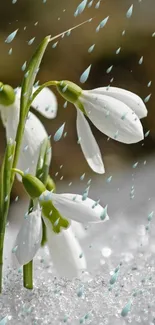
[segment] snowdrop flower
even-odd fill
[[[34,175],[35,173],[40,150],[40,146],[44,140],[44,139],[48,137],[47,133],[43,125],[37,117],[33,113],[29,112],[25,125],[25,129],[19,158],[17,166],[18,168],[29,172]],[[15,139],[18,125],[19,121],[20,107],[20,99],[21,89],[18,87],[14,93],[13,89],[8,85],[1,85],[0,98],[0,112],[2,121],[4,126],[6,130],[6,136],[7,140],[10,138]],[[57,103],[56,98],[52,91],[48,88],[44,88],[35,99],[32,104],[33,108],[35,109],[44,116],[50,119],[55,118],[57,111]],[[19,180],[21,175],[18,175]]]
[[[140,119],[147,115],[147,110],[141,98],[132,92],[120,88],[110,87],[103,87],[91,90],[83,90],[72,82],[66,81],[57,82],[57,88],[58,90],[64,98],[74,104],[77,109],[77,122],[76,122],[78,138],[84,155],[89,165],[95,172],[100,174],[104,173],[104,167],[99,147],[93,135],[89,125],[84,115],[86,115],[97,128],[99,130],[111,138],[120,142],[127,143],[127,144],[134,143],[141,141],[144,137],[142,125]]]
[[[87,268],[86,261],[79,243],[75,237],[70,222],[73,220],[82,223],[93,223],[104,222],[108,220],[107,209],[98,204],[98,205],[91,199],[87,197],[84,201],[82,196],[77,194],[56,194],[45,190],[38,199],[39,202],[33,212],[32,212],[24,218],[21,228],[17,236],[13,251],[20,265],[26,264],[33,259],[41,244],[42,234],[42,224],[41,215],[46,226],[47,232],[48,245],[52,258],[55,267],[60,276],[65,276],[69,278],[78,277],[81,275],[82,271]]]

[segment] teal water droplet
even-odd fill
[[[153,218],[154,211],[152,211],[148,216],[148,220],[149,222],[152,221],[152,216]]]
[[[27,61],[25,61],[21,68],[22,71],[25,71],[27,63]]]
[[[149,81],[147,85],[147,87],[150,87],[152,83],[152,81]]]
[[[28,45],[32,45],[35,39],[35,37],[34,37],[28,41]]]
[[[83,12],[87,4],[87,1],[89,0],[83,0],[78,6],[76,9],[75,13],[74,14],[75,17]]]
[[[92,206],[92,210],[93,209],[99,204],[100,200],[101,199],[97,200]]]
[[[68,102],[66,101],[63,106],[65,109],[67,106]]]
[[[129,313],[131,309],[132,303],[133,302],[129,301],[122,310],[121,312],[121,316],[124,317],[126,317],[128,313]]]
[[[115,282],[116,282],[118,278],[119,272],[117,271],[116,273],[115,271],[111,278],[109,282],[112,286]]]
[[[143,62],[143,56],[142,56],[139,61],[140,62],[138,62],[140,66]]]
[[[79,258],[82,258],[83,257],[83,253],[82,252],[79,256]]]
[[[58,42],[59,41],[55,42],[52,46],[53,49],[56,48],[56,47],[58,43]]]
[[[77,296],[80,297],[82,297],[84,293],[84,288],[82,287],[80,287],[77,292]]]
[[[25,74],[24,77],[27,78],[29,73],[29,69]],[[24,95],[26,95],[25,93]]]
[[[17,251],[18,245],[17,245],[12,249],[12,253],[15,253]]]
[[[82,201],[86,200],[88,196],[90,187],[89,185],[85,190],[82,196]]]
[[[18,29],[13,32],[6,38],[5,43],[11,43],[14,39],[17,34],[18,30]]]
[[[145,133],[145,138],[148,137],[149,133],[150,135],[150,130]]]
[[[8,320],[8,316],[5,316],[4,318],[0,320],[0,325],[6,325]]]
[[[88,3],[87,7],[90,8],[92,6],[93,2],[93,0],[92,0]]]
[[[93,44],[93,45],[89,47],[88,52],[89,53],[90,53],[94,50],[95,44]]]
[[[71,30],[70,30],[66,32],[66,36],[70,36],[71,32]]]
[[[61,126],[56,132],[54,136],[54,141],[56,142],[60,140],[63,134],[64,129],[65,125],[65,124],[64,122]]]
[[[96,9],[98,9],[100,6],[101,0],[100,0],[96,3],[95,8]]]
[[[113,67],[113,65],[109,67],[106,71],[107,74],[111,72]]]
[[[105,26],[109,19],[109,16],[106,17],[106,18],[101,21],[99,25],[100,25],[100,28],[103,28]]]
[[[106,205],[104,209],[103,207],[103,210],[100,216],[100,219],[103,220],[107,217],[107,211],[108,205]]]
[[[85,173],[81,175],[80,179],[81,181],[84,180],[85,176]]]
[[[12,48],[10,48],[10,50],[8,52],[9,55],[13,54],[12,53]]]
[[[132,168],[136,168],[138,166],[138,162],[137,162],[133,164]]]
[[[112,176],[111,176],[107,178],[106,182],[109,183],[111,182],[112,178]]]
[[[144,102],[147,103],[149,101],[152,94],[149,94],[146,98],[145,96]]]
[[[126,13],[126,17],[129,18],[132,16],[133,12],[133,4],[132,4]]]
[[[44,5],[47,1],[48,0],[42,0],[42,1]]]
[[[91,68],[92,65],[90,65],[82,74],[80,77],[80,81],[81,83],[85,83],[87,80],[89,76]]]
[[[17,0],[12,0],[12,4],[18,3],[17,2]]]
[[[116,51],[116,55],[118,55],[120,53],[121,49],[121,47],[119,47]]]
[[[91,181],[91,179],[89,179],[87,183],[87,185],[90,185]]]

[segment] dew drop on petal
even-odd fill
[[[27,63],[27,61],[25,61],[21,68],[22,71],[25,71]]]
[[[87,7],[90,8],[92,6],[93,2],[93,0],[92,0],[88,3]]]
[[[116,55],[118,55],[120,53],[121,49],[121,47],[119,47],[116,51]]]
[[[144,136],[146,137],[144,138],[148,137],[149,133],[150,135],[150,130],[146,132]]]
[[[35,37],[34,37],[28,41],[28,45],[32,45],[35,39]]]
[[[13,32],[6,38],[5,43],[11,43],[14,39],[18,31],[18,29]]]
[[[129,312],[130,312],[132,303],[130,300],[124,307],[121,312],[121,316],[124,317],[126,317]]]
[[[142,56],[139,61],[140,62],[138,62],[140,66],[143,62],[143,56]]]
[[[83,12],[87,4],[87,1],[89,0],[83,0],[78,6],[76,9],[75,13],[74,14],[75,17]]]
[[[87,80],[89,76],[91,68],[91,64],[82,74],[80,77],[80,81],[81,83],[85,83]]]
[[[12,48],[10,48],[10,50],[8,52],[9,55],[13,54],[12,53]]]
[[[89,53],[90,53],[94,50],[95,44],[93,44],[93,45],[89,47],[88,52]]]
[[[109,67],[106,71],[106,73],[110,73],[112,71],[113,65]]]
[[[64,130],[65,124],[64,122],[61,126],[56,132],[54,136],[54,141],[56,142],[60,140],[62,136]]]
[[[63,87],[62,92],[65,92],[67,90],[68,86],[69,85],[67,85]]]
[[[133,4],[132,4],[126,13],[126,17],[129,18],[132,16],[133,10]]]
[[[95,8],[96,9],[98,9],[100,6],[101,0],[100,0],[96,3]]]
[[[52,48],[56,48],[56,47],[58,43],[58,41],[56,42],[52,45]]]
[[[152,94],[149,94],[146,98],[145,96],[144,102],[147,103],[149,101]]]
[[[106,18],[101,21],[99,25],[100,25],[100,28],[103,28],[106,24],[109,18],[109,16],[106,17]]]
[[[12,249],[12,253],[15,253],[17,251],[18,245],[17,245]]]

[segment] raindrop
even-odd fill
[[[70,36],[71,32],[71,30],[69,30],[66,34],[66,36]]]
[[[149,101],[152,94],[149,94],[144,100],[145,104],[146,103]]]
[[[133,10],[133,4],[132,4],[126,13],[126,17],[129,18],[132,16]]]
[[[16,203],[18,201],[19,197],[20,196],[16,196],[15,201]]]
[[[90,187],[89,185],[85,190],[82,196],[82,201],[86,200],[87,199]]]
[[[91,179],[89,179],[87,183],[87,185],[90,185],[91,181]]]
[[[34,26],[37,26],[38,25],[38,21],[36,22],[35,22]]]
[[[5,43],[11,43],[14,39],[18,31],[18,29],[13,32],[6,38]]]
[[[124,317],[126,317],[129,312],[130,312],[132,303],[130,302],[132,301],[129,301],[122,310],[121,312],[121,316]]]
[[[101,21],[99,25],[100,25],[100,28],[103,28],[106,24],[109,18],[109,16],[108,16],[103,20]]]
[[[9,55],[13,54],[12,53],[12,48],[10,48],[10,50],[8,52]]]
[[[64,122],[61,126],[56,132],[54,136],[54,141],[56,142],[60,140],[62,136],[64,130],[65,124]]]
[[[96,32],[99,32],[100,28],[100,25],[98,25],[96,29]]]
[[[93,2],[93,0],[92,0],[88,3],[87,7],[90,8],[92,6]]]
[[[138,163],[137,161],[136,163],[134,163],[132,167],[135,168],[137,167]]]
[[[8,196],[7,194],[4,200],[6,203],[8,200]]]
[[[12,4],[18,3],[17,2],[17,0],[12,0]]]
[[[17,245],[12,249],[12,253],[15,253],[17,251],[18,245]]]
[[[103,220],[105,219],[107,215],[107,211],[108,205],[106,205],[104,209],[103,207],[103,210],[100,216],[100,219]]]
[[[27,78],[28,74],[29,74],[29,70],[25,73],[24,77]],[[25,93],[25,95],[26,95],[26,94]]]
[[[152,37],[155,37],[155,32],[153,32]]]
[[[139,61],[140,62],[138,62],[140,66],[143,62],[143,56],[142,56]]]
[[[59,218],[54,222],[54,226],[57,226],[59,224],[60,218]]]
[[[100,6],[101,0],[100,0],[96,3],[95,8],[96,9],[98,9]]]
[[[67,135],[67,132],[64,133],[64,139]]]
[[[56,47],[58,43],[58,41],[56,42],[52,45],[52,48],[56,48]]]
[[[25,71],[27,63],[27,62],[26,60],[22,66],[21,70],[24,71]]]
[[[83,257],[83,253],[82,252],[79,256],[79,258],[82,258]]]
[[[109,67],[106,71],[106,73],[110,73],[112,71],[113,65]]]
[[[123,29],[122,36],[124,36],[126,32],[125,29],[124,31]]]
[[[152,216],[153,218],[154,211],[152,211],[148,216],[148,220],[149,222],[152,221]]]
[[[77,294],[78,297],[82,297],[84,292],[84,288],[82,287],[78,289]]]
[[[85,172],[83,175],[81,175],[80,179],[81,181],[84,180],[85,176]]]
[[[88,79],[91,67],[91,64],[82,74],[80,77],[80,81],[81,83],[85,83],[87,80]]]
[[[8,316],[5,317],[0,320],[0,325],[6,325],[8,320]]]
[[[107,178],[106,182],[109,183],[111,182],[112,178],[112,176],[111,176]]]
[[[87,4],[87,1],[89,0],[83,0],[78,6],[76,9],[75,13],[74,14],[75,17],[83,12]]]
[[[101,251],[101,254],[105,257],[107,258],[111,256],[110,255],[112,254],[112,252],[111,248],[107,247],[103,247]]]
[[[68,86],[69,85],[67,85],[63,87],[62,92],[65,92],[67,90]]]
[[[147,87],[150,87],[152,83],[152,81],[150,81],[147,85]]]
[[[67,185],[70,186],[72,185],[72,182],[71,182]]]
[[[34,37],[28,41],[28,45],[32,45],[35,39],[35,37]]]
[[[63,106],[65,109],[67,106],[68,102],[66,101]]]
[[[116,51],[117,56],[120,52],[121,50],[121,47],[119,47]]]
[[[119,273],[119,269],[116,273],[115,271],[111,278],[109,282],[110,282],[111,286],[112,285],[117,281]]]
[[[43,4],[47,2],[47,0],[42,0]]]
[[[145,133],[145,138],[150,134],[150,130]]]
[[[95,44],[93,44],[93,45],[89,47],[88,52],[89,53],[90,53],[94,50]]]

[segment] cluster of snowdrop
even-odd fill
[[[41,245],[43,234],[43,224],[46,229],[46,240],[49,247],[54,264],[59,274],[64,275],[70,278],[79,276],[83,270],[87,268],[85,256],[80,257],[82,250],[78,241],[75,237],[72,227],[72,220],[81,223],[103,223],[109,219],[106,208],[84,195],[66,193],[62,194],[55,193],[54,187],[48,187],[47,177],[43,180],[37,176],[38,162],[44,141],[49,139],[48,135],[44,127],[38,118],[28,109],[24,122],[23,132],[21,132],[22,138],[19,139],[20,125],[22,118],[23,97],[27,98],[27,102],[31,99],[30,106],[49,119],[55,118],[57,114],[57,101],[55,96],[49,88],[45,87],[34,87],[30,90],[34,80],[25,81],[26,90],[18,88],[14,90],[11,86],[1,84],[0,93],[0,112],[2,121],[6,131],[7,142],[9,143],[10,139],[17,142],[14,151],[18,146],[19,151],[17,163],[12,165],[12,172],[16,174],[20,182],[21,180],[27,192],[33,203],[26,217],[23,218],[23,222],[15,241],[13,251],[19,265],[26,265],[32,260]],[[68,101],[75,105],[77,112],[77,122],[76,120],[77,133],[82,151],[91,169],[96,173],[103,174],[105,170],[100,150],[98,145],[91,131],[87,118],[103,133],[109,137],[118,141],[129,144],[141,141],[144,137],[143,129],[140,119],[147,115],[147,110],[142,100],[135,94],[129,91],[123,89],[112,87],[103,87],[91,90],[83,90],[74,83],[67,81],[52,81],[50,84],[55,86],[60,94]],[[49,150],[48,161],[44,162],[49,170],[51,155]],[[2,203],[0,212],[2,218],[5,206]],[[33,61],[29,66],[27,72],[31,68]],[[42,157],[41,163],[43,168],[44,163]],[[23,78],[28,78],[30,73]]]

